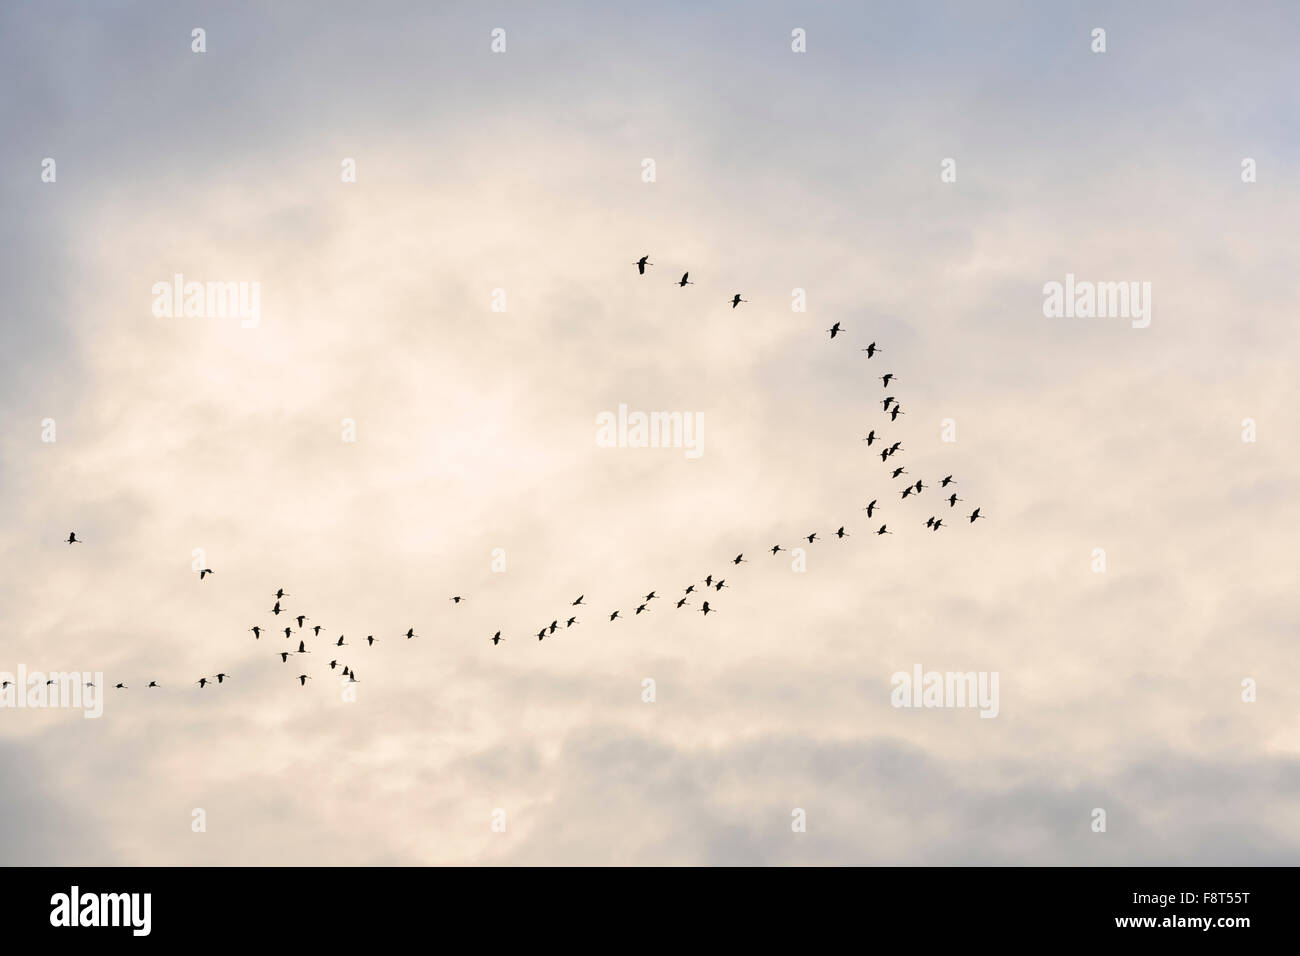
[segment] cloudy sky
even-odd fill
[[[35,864],[1294,864],[1300,857],[1300,667],[1296,661],[1297,414],[1300,22],[1288,4],[555,4],[49,3],[0,9],[0,287],[0,671],[89,671],[130,690],[108,693],[98,720],[71,709],[0,709],[0,844],[5,862]],[[891,706],[892,674],[922,669],[999,674],[998,714]],[[1045,317],[1043,285],[1066,278],[1151,283],[1151,320]],[[702,450],[599,447],[596,417],[619,407],[702,415]],[[155,316],[153,286],[180,273],[189,281],[259,282],[260,319]],[[903,447],[894,462],[927,484],[955,474],[955,509],[931,487],[913,501],[862,437],[872,428]],[[324,631],[286,665],[271,610],[275,589]],[[705,574],[727,578],[709,616],[698,613]],[[784,551],[814,531],[801,571]],[[358,669],[349,695],[329,660]],[[880,412],[885,393],[904,408],[896,423]]]

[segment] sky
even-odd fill
[[[0,843],[5,863],[47,865],[1036,865],[1295,864],[1300,858],[1300,668],[1296,661],[1296,393],[1300,14],[1289,4],[326,4],[45,2],[0,8],[0,515],[0,670],[100,674],[101,717],[73,708],[0,708]],[[1077,281],[1150,283],[1150,319],[1045,315],[1045,285]],[[678,448],[602,447],[596,421],[620,408],[699,416],[699,457]],[[185,280],[259,284],[258,317],[156,315],[154,287]],[[996,717],[969,706],[897,707],[897,673],[997,674]],[[887,464],[861,439],[871,430],[903,447]],[[896,465],[927,488],[903,500]],[[345,686],[330,659],[358,671]]]

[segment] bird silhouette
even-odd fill
[[[575,616],[572,616],[567,619],[565,626],[567,628],[572,626],[576,623],[579,623]]]
[[[904,467],[900,466],[900,467],[894,469],[891,475],[891,478],[896,478],[904,474],[907,474]]]
[[[980,515],[980,509],[978,506],[972,513],[969,517],[970,522],[973,523],[980,518],[985,518],[988,516]]]
[[[676,602],[676,607],[679,609],[687,604],[687,600],[684,596]]]
[[[842,538],[850,535],[846,532],[844,526],[840,526],[835,533],[837,537]]]
[[[416,636],[414,632],[413,627],[408,629],[404,636],[409,640]]]
[[[956,502],[963,500],[958,497],[954,492],[948,499],[950,507],[955,507]]]
[[[450,598],[451,602],[458,604],[467,599],[460,596],[454,596]]]
[[[890,417],[891,421],[895,421],[897,417],[901,414],[906,414],[901,410],[901,406],[896,404],[894,408],[890,411]]]
[[[736,565],[740,563],[749,563],[743,559],[743,553],[736,556],[733,560],[733,564]]]
[[[199,679],[196,683],[200,686],[201,689],[205,687],[210,681],[205,677]]]
[[[778,544],[771,547],[771,554],[774,556],[779,552],[785,549]]]
[[[867,517],[870,519],[873,515],[874,510],[877,508],[877,499],[873,499],[864,509],[867,513]]]
[[[571,602],[571,606],[578,606],[583,604],[583,600],[586,595],[579,595],[577,599]]]
[[[878,347],[874,341],[868,345],[870,346],[860,350],[867,352],[869,359],[873,357],[875,353],[883,350]]]
[[[644,275],[647,266],[653,266],[653,263],[648,261],[648,255],[644,255],[634,263],[637,265],[639,274]]]
[[[305,647],[305,642],[299,641],[299,647],[297,653],[302,654],[309,653]]]
[[[275,597],[277,601],[281,599],[286,596],[291,596],[284,589],[280,588],[275,593]]]
[[[620,611],[616,610],[610,616],[609,620],[612,621],[619,617]]]
[[[947,487],[951,483],[955,483],[954,479],[952,475],[948,475],[942,479],[941,483],[941,487]]]
[[[638,615],[643,612],[647,609],[647,603],[642,603],[635,608],[635,614]]]
[[[298,625],[300,629],[302,628],[306,619],[308,619],[306,615],[298,615],[296,618]]]
[[[732,304],[733,311],[741,302],[748,302],[748,300],[743,299],[739,293],[738,293],[733,296],[731,306]]]
[[[149,688],[158,688],[159,684],[155,681],[150,681],[147,686],[147,690]]]
[[[834,339],[838,333],[845,330],[838,321],[828,330],[830,334],[830,338]]]
[[[887,534],[891,534],[894,532],[887,531],[887,524],[882,524],[875,534],[880,535]]]
[[[895,374],[891,372],[881,376],[881,379],[885,388],[888,388],[891,380],[897,380]]]
[[[281,656],[283,663],[287,663],[287,660],[291,653],[292,652],[279,652],[279,656]]]
[[[200,572],[200,580],[204,579],[206,575],[215,573],[213,570],[204,568]]]
[[[863,440],[870,446],[876,439],[876,433],[874,429],[869,432],[869,433]]]
[[[255,639],[260,639],[260,634],[261,630],[260,626],[254,626],[250,628],[251,632],[255,634]]]
[[[70,532],[66,542],[67,544],[78,543],[84,543],[76,537],[76,532]]]
[[[707,616],[713,609],[710,606],[709,602],[707,600],[703,602],[700,612]]]
[[[814,532],[806,536],[806,540],[811,544],[815,541],[817,537],[817,533]]]
[[[498,645],[503,639],[501,635],[501,631],[499,629],[490,639],[494,646]]]
[[[372,646],[376,642],[376,638],[372,635],[367,635],[366,640],[368,646]]]
[[[295,678],[300,680],[300,685],[305,687],[306,680],[312,679],[307,675],[303,674]]]
[[[688,280],[689,272],[685,272],[682,276],[678,283],[679,287],[684,287],[689,284],[695,284]]]

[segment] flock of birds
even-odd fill
[[[323,628],[319,623],[306,627],[309,616],[291,613],[288,619],[297,623],[297,632],[289,625],[272,629],[257,624],[248,629],[258,641],[264,632],[281,631],[292,649],[275,652],[284,664],[313,653],[307,646],[308,640],[319,639]],[[879,441],[881,461],[889,467],[891,481],[908,474],[908,482],[899,489],[900,499],[916,498],[932,486],[919,478],[913,483],[905,467],[891,465],[891,459],[904,448],[901,439],[888,443],[873,427],[862,440],[871,448]],[[729,586],[724,578],[711,573],[699,581],[688,584],[674,601],[676,610],[692,606],[691,597],[720,593]],[[538,642],[555,633],[562,626],[567,629],[581,623],[576,614],[565,613],[553,619],[536,633]],[[356,668],[333,657],[327,666],[349,683],[358,683]],[[886,395],[881,401],[882,410],[892,424],[904,413],[895,395]],[[655,589],[634,602],[633,617],[648,612],[653,601],[662,599]],[[276,617],[290,613],[281,603],[290,594],[280,587],[274,593],[274,606],[268,611]],[[231,675],[220,671],[211,677],[203,676],[193,683],[202,689],[211,684],[223,685]],[[925,527],[936,532],[946,526],[942,508],[938,508],[939,514],[927,517]],[[952,510],[962,500],[954,490],[936,499]],[[345,635],[341,634],[329,644],[327,654],[335,654],[339,648],[350,647]],[[863,509],[869,521],[883,508],[874,497]],[[878,377],[887,393],[899,379],[892,371]],[[635,262],[639,275],[645,276],[647,267],[654,265],[645,254]],[[957,483],[950,473],[938,480],[939,491],[949,489]],[[697,611],[705,616],[717,612],[708,599],[702,599]],[[883,350],[874,341],[862,349],[870,360]],[[828,535],[839,540],[852,535],[842,524]],[[846,330],[838,321],[827,330],[832,340]],[[749,301],[736,292],[730,299],[732,310]],[[978,506],[966,517],[971,524],[985,517]],[[871,533],[877,536],[895,533],[883,522]],[[749,562],[742,551],[728,562],[734,567]],[[589,607],[584,593],[570,603],[570,607]],[[683,288],[694,283],[685,271],[675,284]],[[815,530],[800,538],[810,545],[821,539]],[[313,677],[304,672],[292,677],[303,687]],[[411,640],[420,636],[410,627],[396,637]],[[497,646],[505,640],[500,629],[487,639]],[[771,557],[789,549],[778,543],[767,549]],[[609,612],[608,623],[622,618],[622,608]],[[363,642],[371,648],[379,639],[368,633]],[[200,581],[214,572],[210,567],[198,570]],[[466,601],[465,596],[455,595],[448,599],[457,606]],[[72,531],[66,540],[68,544],[83,543]],[[123,682],[112,685],[119,691],[130,687]],[[149,681],[147,688],[159,688],[157,681]],[[291,647],[296,634],[297,649]],[[311,638],[303,636],[306,631],[311,631]]]

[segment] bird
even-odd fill
[[[643,600],[647,602],[654,599],[658,597],[657,592],[653,590],[647,594]]]
[[[413,626],[406,631],[404,636],[409,640],[416,636],[413,630]]]
[[[75,531],[69,533],[69,535],[66,541],[67,544],[78,543],[84,543],[76,537]]]
[[[503,640],[504,640],[501,636],[501,632],[499,629],[490,639],[494,646],[499,644]]]
[[[280,604],[278,600],[277,600],[274,606],[270,612],[278,616],[281,611]]]
[[[689,272],[685,272],[677,283],[679,287],[683,287],[689,284],[695,284],[688,280]]]
[[[654,264],[648,261],[648,255],[643,255],[635,264],[637,265],[639,274],[644,275],[647,266],[651,266]]]
[[[870,518],[872,517],[873,513],[877,506],[877,499],[873,499],[864,509],[867,513],[867,517]]]
[[[779,552],[785,549],[778,544],[771,547],[771,554],[774,556]]]
[[[875,534],[879,535],[888,534],[892,534],[892,532],[888,531],[886,524],[882,524]]]
[[[306,615],[298,615],[296,618],[298,625],[300,629],[302,628],[306,619],[308,619]]]
[[[619,617],[620,611],[616,610],[610,616],[609,620],[612,621]]]
[[[738,293],[733,296],[732,303],[732,308],[735,309],[740,303],[744,302],[748,302],[748,300],[743,299],[739,293]]]
[[[881,450],[880,457],[883,463],[885,461],[890,457],[892,453],[890,449],[887,447]]]
[[[300,679],[300,685],[305,687],[306,680],[311,679],[309,676],[304,674],[305,675],[299,675],[296,679]]]
[[[647,609],[647,603],[642,603],[635,608],[635,614],[638,615]]]
[[[320,631],[324,628],[320,625],[315,625],[312,629],[315,636],[319,636]]]
[[[891,455],[899,451],[902,447],[902,441],[896,441],[889,447],[889,451]]]
[[[695,588],[694,584],[692,584],[687,586],[684,592],[685,595],[688,595],[693,592]]]
[[[963,500],[958,497],[955,493],[950,495],[948,500],[951,507],[955,507],[955,504],[959,501]]]
[[[743,553],[736,556],[733,560],[733,564],[737,565],[740,563],[748,563],[743,558]]]
[[[837,321],[829,330],[830,338],[833,339],[840,332],[846,330],[841,327],[841,323]]]
[[[279,656],[281,656],[283,663],[287,663],[287,659],[291,652],[279,652]]]
[[[210,682],[208,678],[204,677],[195,682],[200,686],[201,690]]]
[[[291,628],[286,626],[284,629],[284,634],[286,639],[290,638],[291,632]]]
[[[984,518],[988,517],[980,514],[980,509],[978,506],[972,513],[969,517],[970,522],[973,523],[979,518]]]
[[[818,534],[814,532],[806,536],[807,541],[811,544],[816,540],[817,535]]]
[[[903,474],[907,474],[904,467],[900,466],[900,467],[894,469],[893,473],[891,474],[891,478],[895,478],[895,479]]]
[[[876,434],[873,428],[866,437],[861,440],[865,441],[869,446],[876,440]]]
[[[336,669],[338,665],[338,660],[332,660],[328,663],[331,670]]]
[[[933,530],[937,531],[943,524],[943,518],[936,518],[933,525]]]
[[[891,372],[892,373],[887,373],[881,377],[884,387],[888,388],[891,380],[897,380],[895,374]]]
[[[340,647],[343,646],[348,646],[344,639],[344,635],[340,635],[339,639],[334,646]]]
[[[686,598],[684,596],[676,602],[676,607],[679,609],[684,606],[688,603]]]
[[[544,640],[546,629],[544,628],[538,631],[537,637],[539,641]]]
[[[711,587],[713,583],[713,578],[712,573],[706,576],[703,582],[707,587]]]
[[[586,595],[579,595],[577,599],[571,602],[571,606],[578,606],[583,604],[583,600]]]
[[[907,497],[914,491],[913,486],[909,485],[902,490],[901,497],[905,499]]]
[[[899,414],[906,414],[901,410],[901,406],[896,404],[890,413],[891,421],[895,421]]]
[[[260,633],[261,629],[260,626],[254,626],[250,628],[251,632],[255,634],[255,639],[260,639]]]
[[[842,538],[846,536],[850,536],[845,530],[844,526],[840,526],[835,533],[837,537]]]
[[[310,653],[305,648],[305,642],[300,641],[299,646],[297,653],[302,654],[306,653]]]
[[[867,352],[869,359],[873,357],[876,352],[884,350],[878,347],[874,341],[869,346],[860,350]]]
[[[451,602],[458,604],[467,599],[460,596],[454,596],[450,598]]]
[[[130,689],[123,683],[119,683],[115,685],[115,689]]]
[[[701,612],[706,615],[713,610],[710,606],[708,601],[704,601],[701,608]]]
[[[949,475],[942,479],[941,483],[941,487],[947,487],[951,483],[956,483],[952,475]]]
[[[200,580],[203,580],[206,575],[210,574],[215,573],[212,569],[205,569],[200,570]]]
[[[281,599],[286,596],[290,596],[285,590],[281,588],[276,591],[274,596],[276,597],[277,601]]]
[[[376,642],[376,638],[372,635],[367,635],[366,641],[368,646],[372,646]]]
[[[565,626],[567,628],[572,626],[576,623],[579,623],[575,616],[572,616],[567,619]]]
[[[717,583],[714,586],[716,591],[720,592],[725,586],[725,579],[719,579]]]
[[[882,401],[882,405],[885,411],[888,412],[890,404],[896,401],[895,396],[886,396]]]
[[[150,681],[148,685],[147,684],[147,688],[158,688],[159,686],[156,681]]]
[[[927,519],[926,526],[929,527],[933,527],[935,520],[935,516],[931,516]]]
[[[914,487],[917,494],[921,493],[925,487],[922,480],[918,480]]]
[[[224,673],[219,673],[215,675],[218,683],[221,684],[228,675]]]
[[[549,632],[553,634],[556,630],[558,625],[558,620],[553,620],[549,626]]]

